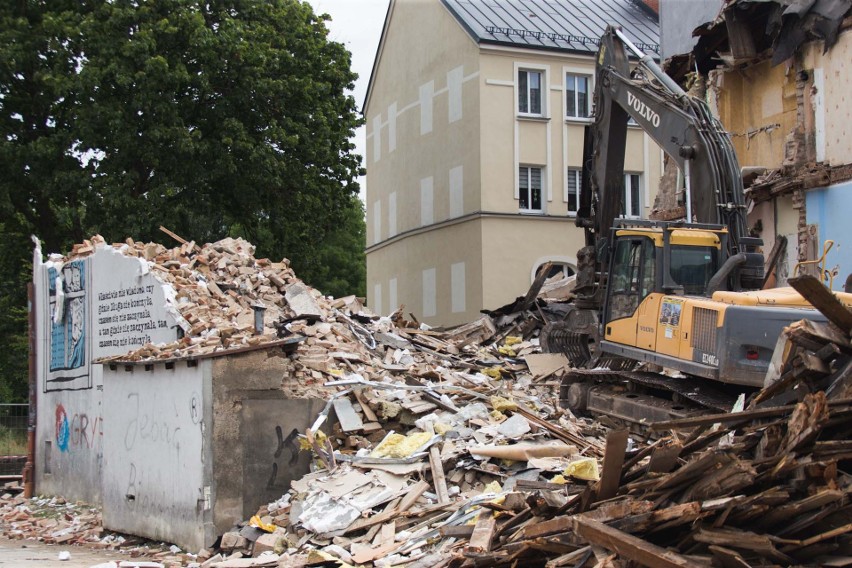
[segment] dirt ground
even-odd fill
[[[127,555],[112,551],[98,550],[77,546],[65,547],[57,545],[49,545],[37,541],[21,540],[11,540],[0,537],[0,568],[37,567],[86,568],[111,561],[118,563],[123,560],[142,560],[140,559],[132,559]],[[66,550],[71,553],[70,559],[66,561],[59,561],[59,553]]]

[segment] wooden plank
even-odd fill
[[[691,535],[696,542],[718,545],[741,550],[748,550],[769,558],[790,564],[795,564],[794,560],[777,550],[769,536],[738,529],[720,528],[716,529],[702,528]]]
[[[716,545],[712,545],[707,548],[719,561],[723,568],[750,568],[750,566],[743,558],[740,554],[733,550]]]
[[[597,508],[580,515],[584,518],[601,522],[606,522],[632,515],[648,513],[654,506],[654,502],[630,499],[604,504]],[[523,533],[526,540],[569,531],[573,526],[571,516],[558,516],[553,518],[530,524],[524,527]]]
[[[717,423],[735,423],[770,417],[783,416],[791,413],[798,405],[787,405],[783,406],[741,411],[737,413],[723,413],[699,416],[652,423],[649,427],[653,430],[682,429],[702,425],[711,425]],[[828,401],[829,406],[844,406],[852,404],[852,399],[846,398]]]
[[[528,524],[523,529],[524,538],[529,539],[564,532],[569,530],[573,527],[571,517],[562,516],[540,522]]]
[[[670,472],[674,467],[683,448],[682,443],[673,440],[671,443],[654,449],[649,462],[648,467],[648,472],[665,473]]]
[[[575,516],[573,522],[575,532],[589,542],[615,552],[624,558],[634,561],[642,565],[657,568],[680,568],[693,566],[692,562],[684,556],[647,542],[637,537],[612,528],[598,521]]]
[[[450,502],[442,461],[440,457],[440,452],[435,444],[430,448],[429,455],[429,459],[432,472],[435,489],[440,504],[444,504]]]
[[[478,516],[476,524],[470,538],[470,542],[468,547],[468,551],[473,552],[491,552],[491,544],[494,534],[496,526],[496,520],[492,511],[488,510],[482,510]]]
[[[607,435],[604,456],[604,460],[601,477],[597,489],[597,500],[606,500],[615,496],[619,488],[623,464],[624,464],[628,438],[628,430],[622,430],[612,431]]]
[[[558,568],[571,565],[574,566],[585,566],[588,561],[591,557],[593,552],[590,546],[586,546],[577,550],[552,559],[545,564],[545,568]]]
[[[349,397],[344,396],[335,399],[332,401],[336,416],[341,428],[344,432],[348,432],[359,431],[363,429],[363,423],[360,417],[354,409]]]
[[[808,275],[805,275],[788,279],[788,283],[810,303],[843,331],[848,334],[852,328],[852,312],[841,303],[833,293],[829,290],[815,277]]]
[[[363,413],[368,422],[380,422],[377,416],[367,402],[365,397],[363,395],[359,390],[354,390],[353,393],[356,399],[360,405]]]
[[[693,501],[654,511],[649,511],[615,520],[611,525],[615,528],[633,534],[646,531],[652,528],[656,531],[660,530],[660,525],[664,524],[668,527],[691,523],[703,516],[707,516],[712,513],[703,511],[701,503]],[[589,514],[583,514],[583,518],[590,518]],[[603,522],[607,519],[594,519]]]
[[[831,503],[843,499],[846,494],[844,491],[834,490],[826,490],[797,501],[782,505],[773,509],[760,519],[760,526],[767,527],[783,522],[813,510],[822,508]]]
[[[794,545],[785,548],[783,552],[786,552],[813,545],[817,543],[852,531],[852,523],[847,524],[800,541]]]
[[[474,526],[466,524],[465,525],[453,526],[452,525],[440,527],[439,531],[442,537],[447,537],[466,538],[470,538],[474,530]]]
[[[430,486],[428,482],[421,480],[411,488],[402,500],[397,508],[397,513],[402,513],[407,511],[420,497]]]
[[[346,528],[343,534],[347,534],[387,522],[395,518],[399,515],[397,508],[398,501],[395,500],[388,505],[382,512],[367,518],[363,518],[356,520],[353,524]]]

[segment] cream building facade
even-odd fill
[[[486,0],[391,0],[363,110],[367,123],[367,302],[377,313],[386,314],[401,306],[429,325],[451,325],[473,320],[482,308],[493,309],[526,292],[538,268],[549,260],[570,274],[576,264],[576,251],[584,244],[583,231],[575,226],[571,212],[576,211],[585,126],[589,120],[597,39],[608,23],[618,23],[645,48],[656,47],[657,22],[651,11],[629,0],[588,2],[542,0],[493,2]],[[661,151],[639,128],[630,128],[626,161],[625,215],[644,218],[650,210],[661,171]]]

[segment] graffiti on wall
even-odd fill
[[[272,462],[270,476],[267,482],[267,489],[279,487],[285,490],[290,482],[283,482],[278,479],[279,469],[279,461],[288,468],[294,467],[298,461],[300,448],[298,441],[298,430],[293,428],[286,438],[283,435],[283,431],[281,425],[276,425],[275,430],[277,439],[277,443]],[[290,456],[284,459],[285,450]]]
[[[88,327],[89,313],[87,292],[89,287],[88,264],[84,259],[67,263],[59,269],[52,267],[48,268],[48,311],[49,347],[47,355],[47,370],[45,374],[44,391],[78,390],[91,388],[90,362],[91,358],[91,351],[86,331]]]
[[[55,412],[55,437],[56,447],[62,452],[67,452],[72,448],[91,450],[103,439],[103,419],[99,416],[91,417],[85,413],[75,413],[70,416],[61,403],[56,405]]]

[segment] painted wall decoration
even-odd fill
[[[67,263],[60,268],[50,266],[47,271],[47,292],[49,341],[48,352],[48,368],[44,376],[44,391],[90,389],[91,385],[90,365],[91,359],[91,345],[88,335],[90,316],[90,308],[88,300],[88,290],[90,286],[89,265],[86,260],[78,260]]]

